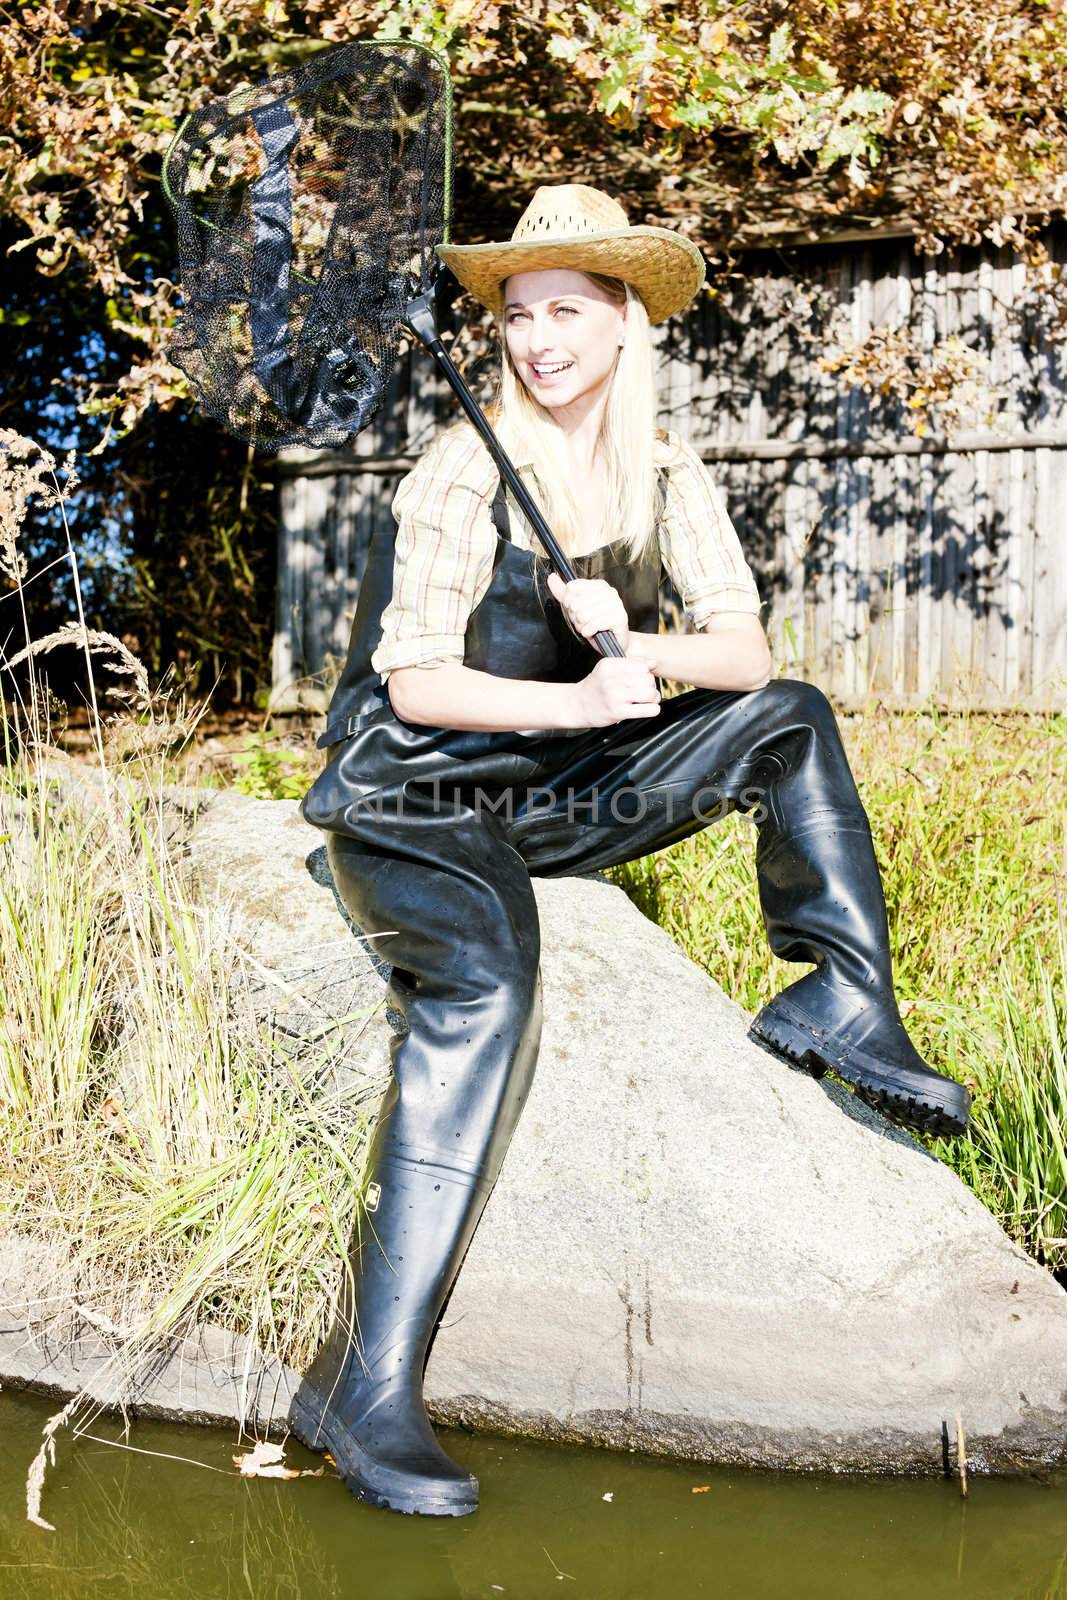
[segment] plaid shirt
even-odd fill
[[[463,661],[467,618],[490,584],[498,537],[489,511],[499,478],[498,469],[473,427],[448,428],[399,484],[391,506],[397,522],[393,595],[382,615],[382,640],[370,659],[383,684],[393,669],[411,665],[428,666]],[[660,557],[695,627],[702,628],[713,615],[726,610],[760,615],[761,603],[755,581],[717,487],[696,452],[674,432],[658,432],[655,461],[670,464],[668,495],[658,529]],[[520,548],[531,548],[531,532],[508,492],[513,543]],[[536,501],[539,497],[536,474],[530,465],[519,467]]]

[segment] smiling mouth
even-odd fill
[[[548,365],[539,365],[531,362],[531,368],[535,374],[540,377],[555,375],[566,370],[573,366],[573,362],[567,362]]]

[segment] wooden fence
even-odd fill
[[[657,329],[663,422],[693,441],[719,482],[769,610],[764,613],[776,663],[791,676],[810,678],[846,707],[872,695],[899,707],[926,700],[983,708],[1067,706],[1067,321],[1057,330],[1049,297],[1026,287],[1024,266],[1010,251],[990,246],[920,257],[907,237],[751,252],[730,292]],[[421,351],[397,367],[379,420],[355,440],[352,453],[312,456],[291,453],[280,463],[281,525],[274,686],[276,708],[322,704],[331,656],[343,656],[368,543],[400,479],[454,408],[452,398]],[[879,327],[909,333],[922,361],[958,360],[961,348],[977,355],[972,415],[961,414],[955,431],[916,435],[907,425],[912,409],[894,396],[870,395],[817,367],[819,357]],[[1067,230],[1061,223],[1044,235],[1054,261],[1067,263]],[[676,598],[665,583],[667,607],[677,617]]]

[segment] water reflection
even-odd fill
[[[56,1466],[48,1474],[41,1509],[57,1530],[51,1534],[24,1521],[24,1479],[44,1422],[57,1406],[35,1397],[0,1394],[0,1425],[5,1446],[0,1474],[0,1595],[3,1600],[99,1600],[99,1595],[233,1600],[347,1600],[361,1595],[380,1600],[520,1600],[552,1594],[603,1600],[652,1600],[703,1595],[750,1600],[825,1600],[862,1595],[865,1600],[923,1600],[965,1594],[968,1600],[1067,1600],[1067,1475],[1009,1481],[975,1479],[966,1505],[954,1485],[940,1481],[863,1481],[712,1470],[623,1454],[452,1434],[443,1436],[450,1452],[483,1480],[482,1508],[462,1520],[404,1517],[361,1507],[336,1479],[243,1480],[232,1473],[233,1441],[226,1433],[140,1422],[127,1441],[143,1449],[193,1458],[200,1467],[59,1434]],[[99,1418],[92,1432],[121,1440],[118,1424]],[[318,1460],[293,1444],[291,1464],[316,1465]]]

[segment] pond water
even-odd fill
[[[951,1481],[857,1479],[712,1469],[637,1455],[440,1431],[445,1447],[482,1480],[480,1510],[461,1519],[410,1517],[363,1507],[335,1477],[276,1481],[238,1477],[232,1433],[139,1420],[125,1439],[142,1454],[103,1441],[122,1441],[121,1423],[100,1417],[91,1429],[100,1442],[59,1430],[55,1465],[47,1473],[41,1508],[54,1533],[25,1521],[25,1478],[46,1420],[62,1403],[8,1391],[0,1396],[0,1600],[82,1600],[130,1596],[326,1600],[453,1600],[570,1596],[593,1600],[663,1600],[706,1595],[728,1600],[853,1600],[946,1600],[1067,1600],[1067,1472],[1011,1480],[972,1478],[967,1502]],[[293,1442],[287,1464],[310,1467],[322,1462]]]

